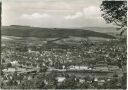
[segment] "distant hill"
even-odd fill
[[[92,29],[96,29],[95,30],[89,30],[91,29],[91,28],[85,29],[75,29],[59,28],[42,28],[36,27],[24,26],[16,25],[13,25],[9,26],[2,26],[1,34],[4,35],[10,36],[23,37],[31,37],[46,38],[64,38],[72,36],[75,37],[96,37],[105,38],[112,39],[116,38],[112,35],[109,35],[109,33],[101,32],[97,31],[99,30],[96,30],[97,29],[99,28],[94,27],[96,28],[92,28]],[[101,28],[100,28],[101,31],[103,29]]]
[[[111,35],[111,33],[116,34],[120,32],[121,31],[117,31],[116,27],[86,27],[82,28],[85,29],[86,31],[86,29],[98,32],[106,33],[110,33]]]

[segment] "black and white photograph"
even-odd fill
[[[114,89],[127,90],[127,0],[0,0],[0,13],[1,45],[0,81],[0,88],[3,89],[26,89],[24,90],[31,89],[98,89],[96,90],[103,89]]]

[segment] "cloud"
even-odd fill
[[[66,20],[79,18],[79,17],[83,16],[83,13],[81,12],[77,12],[73,15],[68,15],[64,17]]]
[[[69,15],[64,17],[66,20],[79,18],[83,16],[85,18],[91,18],[98,19],[99,16],[100,18],[100,11],[99,7],[94,6],[91,6],[84,8],[79,12],[77,12],[73,15]]]
[[[100,8],[95,6],[91,6],[83,9],[84,16],[88,17],[92,17],[90,18],[94,17],[92,18],[99,16],[100,16]]]
[[[46,18],[50,17],[50,15],[45,13],[41,14],[37,13],[32,13],[34,14],[24,14],[20,17],[27,19],[37,19]]]

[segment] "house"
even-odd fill
[[[107,65],[105,64],[97,64],[99,65],[95,65],[93,69],[99,71],[109,71],[109,69]]]
[[[100,67],[98,66],[93,68],[98,71],[109,71],[108,67],[104,66],[101,67],[100,65]]]
[[[119,67],[117,66],[110,65],[108,66],[109,70],[113,71],[118,70],[119,70]]]
[[[58,77],[56,78],[59,83],[63,82],[65,79],[65,77]]]
[[[103,85],[105,82],[105,80],[98,80],[98,85]]]
[[[15,61],[10,62],[12,66],[17,67],[15,66],[20,66],[20,63],[19,65],[18,61],[15,60]]]
[[[5,73],[13,73],[17,70],[14,68],[9,68],[7,69],[6,69],[1,70]]]
[[[69,69],[72,70],[89,70],[91,69],[86,66],[80,66],[74,65],[76,66],[70,66]]]

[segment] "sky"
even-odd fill
[[[6,26],[11,25],[27,25],[36,27],[40,27],[59,28],[69,28],[86,27],[111,27],[112,25],[106,23],[104,20],[101,16],[100,5],[102,2],[102,0],[3,0],[2,3],[2,25]]]

